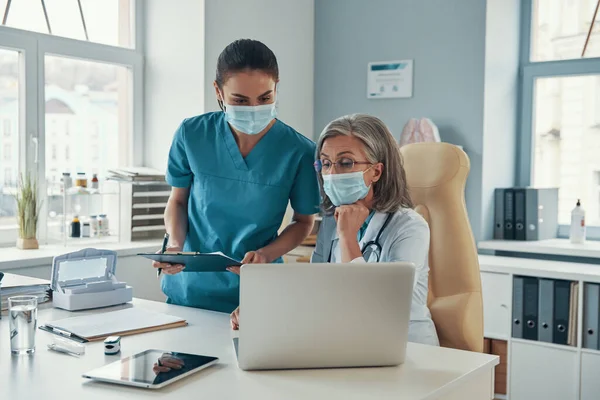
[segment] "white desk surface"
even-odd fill
[[[52,341],[53,335],[38,329],[36,336],[36,353],[32,356],[11,356],[6,314],[0,321],[0,399],[60,399],[71,398],[129,400],[153,398],[170,399],[314,399],[318,398],[339,399],[361,399],[372,398],[417,399],[444,398],[444,394],[469,380],[475,380],[487,371],[487,375],[499,361],[496,356],[408,343],[406,363],[399,367],[313,370],[245,372],[237,368],[228,315],[144,300],[134,299],[134,307],[141,307],[186,318],[190,326],[174,329],[122,337],[122,357],[151,348],[216,356],[220,358],[219,364],[157,391],[88,381],[81,374],[115,360],[115,356],[104,356],[102,342],[87,343],[85,356],[78,358],[50,351],[46,345]],[[47,307],[39,310],[38,324],[71,316],[68,312]],[[120,306],[108,310],[124,308]]]

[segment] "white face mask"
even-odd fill
[[[371,186],[367,186],[364,181],[364,174],[367,170],[349,173],[333,174],[322,175],[323,181],[323,188],[326,194],[335,206],[353,204],[359,200],[364,199],[369,192]]]
[[[236,106],[223,103],[225,110],[225,115],[226,121],[230,123],[235,129],[249,135],[256,135],[265,129],[273,119],[277,117],[277,113],[276,100],[274,103],[256,106]]]

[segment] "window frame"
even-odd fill
[[[600,75],[600,57],[546,61],[532,61],[530,56],[531,48],[534,0],[523,0],[521,14],[521,38],[519,80],[520,87],[518,104],[520,121],[519,125],[520,133],[517,142],[517,173],[516,182],[518,186],[524,187],[532,185],[534,142],[533,127],[534,117],[535,82],[537,78],[578,76],[587,75]],[[587,239],[600,240],[600,226],[587,226]],[[559,225],[557,237],[562,238],[568,238],[570,225]]]
[[[0,25],[0,47],[15,50],[22,54],[19,73],[19,97],[20,101],[18,130],[19,140],[19,161],[18,172],[33,171],[40,177],[39,188],[40,198],[44,199],[47,193],[45,167],[46,147],[45,122],[45,56],[50,55],[123,66],[129,68],[131,72],[128,103],[131,109],[127,158],[132,165],[143,165],[143,152],[133,150],[144,146],[143,125],[144,40],[144,0],[134,0],[134,11],[133,48],[120,47],[56,36],[9,27]],[[0,229],[0,247],[13,246],[16,239],[16,229]],[[40,219],[38,223],[38,238],[43,240],[46,236],[47,202],[43,202],[40,212]]]

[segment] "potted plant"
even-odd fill
[[[19,229],[17,243],[17,247],[21,249],[39,249],[39,244],[36,236],[37,232],[37,224],[39,215],[40,205],[38,198],[38,183],[28,172],[25,176],[21,174],[19,179],[19,183],[15,197],[17,205],[17,217]]]

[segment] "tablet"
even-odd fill
[[[151,349],[116,361],[82,375],[85,378],[105,382],[152,389],[159,389],[185,377],[195,373],[218,362],[218,358],[207,356]]]
[[[139,253],[138,255],[158,262],[172,264],[180,264],[185,266],[182,272],[225,272],[227,267],[236,266],[241,266],[241,263],[221,253]]]

